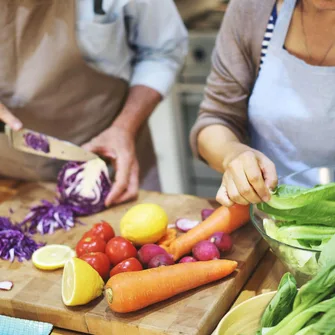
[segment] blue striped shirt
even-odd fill
[[[273,33],[275,24],[277,19],[277,10],[276,3],[274,6],[270,17],[268,23],[264,36],[262,44],[261,54],[260,67],[261,67],[264,62],[268,49]]]

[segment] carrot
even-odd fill
[[[164,266],[136,272],[126,272],[118,274],[110,278],[105,287],[105,293],[108,304],[112,311],[120,313],[126,313],[139,310],[150,305],[170,298],[178,294],[206,284],[223,278],[232,273],[237,268],[237,262],[228,260],[213,260],[209,261],[188,263],[181,263],[169,266]]]
[[[249,211],[249,206],[244,206],[236,204],[229,208],[222,206],[218,208],[206,219],[201,223],[186,233],[173,240],[168,248],[168,252],[173,255],[175,261],[176,260],[189,253],[190,253],[194,245],[201,241],[208,239],[213,233],[220,232],[224,232],[229,234],[242,226],[250,220]]]
[[[165,235],[156,243],[161,246],[165,246],[168,247],[171,243],[172,241],[176,239],[177,233],[176,229],[167,229],[167,231]]]

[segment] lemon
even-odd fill
[[[121,235],[125,238],[137,245],[142,245],[151,243],[155,243],[165,235],[166,233],[168,222],[168,217],[166,213],[163,208],[158,205],[154,204],[140,204],[131,208],[122,218],[120,223],[120,227]]]
[[[52,245],[48,245],[40,248],[35,251],[32,256],[32,261],[35,267],[39,269],[46,270],[52,270],[64,267],[65,263],[70,259],[76,256],[75,251],[69,247],[64,245],[59,245],[56,244]]]
[[[62,282],[62,297],[63,301],[66,306],[73,306],[82,305],[87,303],[93,300],[101,295],[104,287],[104,281],[96,270],[84,261],[78,258],[71,258],[65,265],[63,273]]]

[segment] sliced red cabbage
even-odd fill
[[[49,143],[47,137],[41,134],[38,134],[31,132],[24,134],[25,142],[27,146],[34,149],[34,150],[41,151],[45,153],[49,153],[50,151]]]
[[[29,260],[35,250],[44,245],[43,243],[36,243],[29,235],[24,233],[19,226],[12,223],[9,218],[5,217],[0,217],[0,258],[7,260],[14,261],[16,256],[20,262],[24,260]]]
[[[63,228],[64,230],[68,230],[75,226],[75,219],[74,214],[71,207],[63,204],[59,204],[58,201],[54,204],[46,200],[42,200],[42,204],[37,206],[32,207],[29,213],[21,223],[20,226],[22,226],[24,230],[32,234],[37,232],[41,234],[53,234],[56,229]]]
[[[69,162],[63,167],[58,176],[58,191],[60,195],[60,203],[71,207],[75,215],[90,215],[102,211],[105,207],[105,200],[111,188],[111,183],[108,174],[108,170],[104,161],[100,159],[94,159],[86,162]]]

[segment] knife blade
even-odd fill
[[[7,124],[5,127],[5,132],[8,138],[10,145],[17,150],[36,155],[54,159],[73,161],[86,161],[99,158],[97,155],[82,148],[72,143],[58,139],[57,138],[27,129],[22,129],[18,131],[13,131]]]

